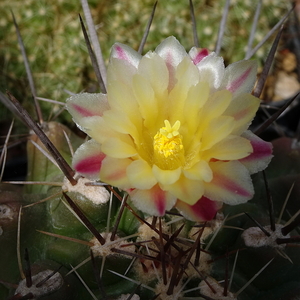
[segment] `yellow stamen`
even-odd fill
[[[164,120],[165,127],[160,128],[156,135],[155,134],[153,143],[154,149],[154,163],[159,167],[163,169],[171,169],[169,170],[175,169],[182,165],[184,160],[184,151],[182,141],[182,137],[179,133],[179,129],[181,124],[179,120],[176,121],[172,127],[168,120]]]

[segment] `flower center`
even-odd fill
[[[155,134],[153,143],[154,151],[154,163],[162,169],[166,169],[170,170],[177,169],[181,165],[183,165],[184,159],[184,148],[182,142],[182,136],[179,134],[180,122],[178,119],[172,127],[168,120],[164,120],[165,127],[160,128],[156,135]]]

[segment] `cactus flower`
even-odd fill
[[[74,95],[67,100],[67,107],[77,125],[92,138],[78,148],[73,158],[73,166],[78,173],[91,179],[97,179],[127,191],[137,208],[150,215],[161,216],[174,207],[188,219],[198,221],[212,219],[223,203],[234,205],[246,202],[253,197],[254,190],[250,175],[266,168],[272,156],[272,146],[253,134],[248,128],[260,104],[260,100],[250,94],[256,79],[256,62],[243,60],[225,67],[222,58],[204,49],[193,48],[187,53],[181,44],[173,37],[168,37],[154,50],[142,56],[128,46],[117,43],[113,46],[108,68],[107,87],[107,94],[91,94],[85,93]]]

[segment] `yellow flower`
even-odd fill
[[[240,61],[225,68],[223,59],[204,49],[193,48],[187,53],[181,44],[173,37],[169,37],[158,46],[155,51],[142,56],[128,46],[116,43],[113,48],[108,69],[107,94],[92,94],[84,93],[73,96],[67,100],[67,108],[80,128],[86,132],[92,139],[82,145],[74,154],[73,165],[77,172],[91,179],[97,179],[127,191],[137,208],[151,215],[161,216],[168,210],[175,207],[186,217],[192,220],[211,220],[222,203],[235,204],[243,203],[252,198],[254,192],[250,174],[263,170],[270,162],[272,149],[270,143],[264,142],[247,129],[259,106],[259,100],[250,94],[256,78],[256,63],[252,61]]]

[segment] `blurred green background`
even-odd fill
[[[98,91],[96,82],[80,27],[78,14],[83,15],[80,1],[58,0],[1,0],[0,7],[1,14],[0,25],[0,91],[4,93],[7,89],[13,94],[24,104],[26,108],[33,112],[30,90],[10,10],[14,12],[17,21],[25,44],[37,91],[38,96],[64,102],[68,95],[65,90],[77,93],[84,90],[91,91]],[[89,3],[100,41],[104,56],[107,62],[111,46],[116,42],[126,43],[137,50],[153,6],[154,0],[120,0],[116,1],[90,0]],[[193,45],[192,26],[188,0],[181,1],[175,0],[159,0],[151,30],[144,51],[155,48],[164,38],[174,34],[188,51]],[[247,0],[232,0],[221,52],[227,63],[243,59],[257,1]],[[216,41],[225,1],[211,0],[194,0],[194,4],[198,33],[201,46],[213,50]],[[256,45],[268,31],[283,15],[289,9],[289,1],[273,0],[264,0],[255,37],[254,45]],[[43,102],[41,104],[46,119],[54,115],[62,107]],[[263,46],[256,54],[256,58],[262,61],[269,49],[272,38],[268,44]],[[11,113],[0,103],[0,120],[8,118]],[[62,114],[59,119],[67,123],[70,117],[66,114]]]

